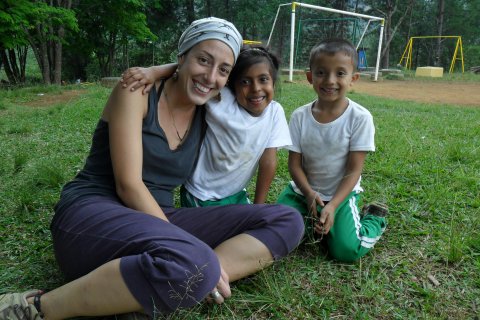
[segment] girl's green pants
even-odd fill
[[[200,207],[215,206],[235,204],[252,204],[248,197],[248,195],[245,189],[237,193],[222,199],[216,200],[207,200],[203,201],[195,197],[190,193],[182,186],[180,190],[180,201],[181,207]]]

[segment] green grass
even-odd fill
[[[329,260],[321,249],[312,244],[304,244],[288,257],[256,275],[233,284],[233,297],[223,306],[200,305],[194,309],[179,311],[171,319],[328,319],[473,319],[479,316],[480,300],[480,108],[463,108],[459,106],[422,104],[397,101],[351,93],[350,97],[370,110],[375,119],[377,151],[368,156],[363,176],[364,197],[366,201],[385,201],[391,209],[388,230],[372,252],[355,264],[344,264]],[[27,88],[0,92],[0,292],[40,288],[54,288],[64,281],[56,265],[49,230],[49,223],[62,185],[71,179],[82,166],[90,145],[91,135],[109,93],[108,89],[89,85],[82,95],[68,103],[46,108],[25,107],[21,104],[33,100],[44,88]],[[282,82],[278,98],[289,116],[295,108],[314,99],[314,94],[308,85]],[[289,180],[286,151],[280,151],[279,167],[269,198],[272,203]],[[440,282],[437,287],[428,279],[429,274]]]

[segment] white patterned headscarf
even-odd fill
[[[183,33],[180,38],[178,44],[178,56],[181,56],[198,43],[205,40],[218,40],[223,42],[229,46],[232,50],[234,55],[234,60],[236,61],[242,46],[243,40],[241,35],[233,24],[226,20],[214,17],[209,17],[194,21]]]

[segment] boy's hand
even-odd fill
[[[333,225],[334,221],[334,217],[336,208],[332,205],[329,203],[322,209],[318,223],[315,224],[315,232],[319,234],[324,234],[322,235],[328,234],[329,231]]]
[[[123,88],[127,88],[131,91],[134,91],[139,88],[144,87],[142,93],[147,94],[155,83],[155,79],[153,73],[149,68],[133,67],[128,69],[121,75],[122,77],[120,81],[123,83],[122,86]]]
[[[312,191],[306,198],[306,199],[308,206],[308,210],[311,214],[315,221],[318,218],[317,205],[324,206],[324,204],[320,197],[316,192]]]

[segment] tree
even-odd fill
[[[32,48],[42,73],[43,80],[45,84],[61,84],[62,53],[65,34],[66,30],[77,31],[78,27],[74,12],[70,9],[72,4],[71,0],[41,0],[33,2],[33,10],[27,15],[31,24],[26,31],[28,40]]]
[[[401,42],[401,52],[399,52],[400,48],[396,48],[395,53],[399,59],[410,36],[430,36],[434,35],[449,36],[461,36],[462,40],[465,62],[466,66],[474,64],[476,62],[480,61],[477,48],[475,50],[475,44],[480,44],[480,31],[478,22],[480,18],[480,1],[460,0],[445,1],[442,6],[442,0],[421,1],[417,0],[415,4],[414,9],[411,13],[411,17],[407,28],[400,29],[397,39],[397,46]],[[455,48],[456,43],[455,39],[449,38],[450,39],[442,38],[440,50],[438,44],[439,39],[424,39],[415,41],[413,56],[413,66],[426,65],[435,65],[443,67],[448,70],[451,63]],[[439,15],[443,15],[442,22],[439,21]]]
[[[150,30],[147,26],[145,12],[146,9],[143,1],[139,0],[126,0],[122,1],[106,0],[102,1],[94,0],[81,0],[75,8],[78,19],[81,32],[77,40],[83,42],[83,47],[90,48],[98,62],[101,76],[112,76],[116,60],[116,52],[123,52],[130,39],[134,39],[145,46],[148,45],[148,41],[153,41],[157,38]]]
[[[189,24],[196,20],[195,15],[195,11],[194,0],[186,0],[186,4],[187,20]]]
[[[381,54],[381,66],[384,68],[388,68],[390,64],[390,45],[399,29],[413,8],[414,4],[414,0],[372,0],[374,1],[367,1],[375,15],[379,14],[385,18],[384,31],[384,36]]]
[[[277,9],[279,4],[285,3],[284,1],[250,0],[235,2],[231,1],[231,11],[233,14],[231,20],[245,39],[252,40],[266,40],[270,32]]]
[[[443,0],[438,0],[438,4],[437,21],[437,36],[441,37],[443,34],[444,17],[445,11],[445,1]],[[437,38],[437,43],[436,50],[434,66],[440,66],[441,61],[442,47],[442,40],[441,38]]]
[[[25,30],[30,26],[27,16],[32,9],[32,4],[27,1],[17,1],[7,0],[4,2],[0,3],[0,61],[3,66],[8,79],[11,84],[19,84],[25,82],[25,77],[26,59],[28,47],[28,41]]]

